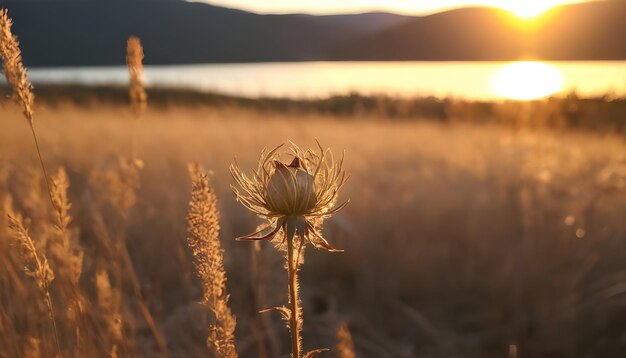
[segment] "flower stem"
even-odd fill
[[[299,302],[297,284],[297,262],[294,261],[294,250],[293,235],[287,237],[288,268],[289,292],[291,314],[290,315],[290,326],[292,349],[292,358],[300,358],[301,350],[300,344],[299,309]]]

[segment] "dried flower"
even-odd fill
[[[317,153],[310,149],[303,151],[293,143],[289,151],[294,158],[287,166],[280,161],[279,146],[268,152],[264,150],[260,157],[258,168],[249,179],[236,164],[231,165],[231,173],[240,189],[232,187],[239,202],[252,212],[268,220],[270,224],[259,231],[237,239],[242,240],[263,240],[272,239],[282,228],[288,240],[296,234],[300,238],[318,248],[323,248],[329,251],[338,251],[329,244],[315,228],[316,219],[324,219],[345,207],[348,201],[335,205],[339,191],[348,177],[343,170],[343,156],[339,163],[335,161],[329,149],[325,150],[317,143],[321,152]]]
[[[302,312],[300,305],[297,274],[303,247],[308,242],[318,248],[323,248],[329,251],[340,251],[333,248],[316,229],[324,219],[346,206],[348,201],[336,206],[338,192],[347,179],[342,167],[343,159],[336,163],[329,149],[325,150],[318,144],[320,150],[319,154],[310,149],[305,151],[292,144],[289,152],[294,157],[289,165],[282,164],[278,151],[282,145],[268,152],[262,152],[257,169],[249,179],[236,164],[230,166],[231,173],[240,188],[232,187],[238,201],[251,211],[268,220],[269,225],[252,234],[239,238],[241,240],[267,240],[276,237],[286,244],[285,254],[289,291],[289,307],[276,307],[272,309],[279,311],[287,322],[291,335],[292,358],[302,358],[302,344],[300,336],[302,324]],[[319,349],[304,354],[304,358],[310,358],[326,349]]]

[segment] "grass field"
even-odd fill
[[[373,116],[369,117],[268,113],[232,107],[176,106],[148,110],[135,125],[127,106],[95,103],[79,106],[61,103],[53,107],[37,107],[36,123],[42,154],[50,170],[62,165],[68,172],[72,238],[85,251],[79,287],[85,298],[83,316],[87,330],[81,334],[83,354],[109,357],[111,347],[110,316],[103,307],[103,272],[115,273],[115,260],[105,242],[120,235],[126,237],[128,249],[144,297],[172,357],[207,356],[206,337],[210,313],[197,303],[202,295],[186,242],[186,218],[191,186],[186,164],[195,160],[211,171],[211,183],[218,197],[231,308],[237,317],[236,341],[240,357],[259,357],[259,341],[269,357],[287,356],[289,339],[277,313],[256,314],[259,309],[283,304],[287,296],[282,257],[264,242],[257,253],[253,244],[233,241],[235,237],[251,232],[260,223],[234,200],[228,167],[235,157],[245,170],[254,168],[260,149],[292,141],[303,147],[315,147],[315,138],[338,153],[346,151],[345,169],[351,176],[340,197],[351,199],[351,204],[324,224],[325,237],[346,253],[330,253],[309,249],[301,275],[305,348],[333,347],[338,326],[347,322],[359,357],[604,357],[620,355],[626,348],[626,190],[626,147],[622,135],[563,130],[529,129],[474,123],[395,120]],[[44,252],[55,241],[52,215],[28,125],[15,105],[4,102],[0,108],[0,196],[5,212],[10,205],[30,220],[30,233]],[[24,275],[1,213],[0,225],[0,357],[55,356],[46,310],[33,281]],[[108,294],[119,298],[124,328],[121,356],[155,356],[158,350],[131,288]],[[50,254],[50,264],[58,275],[51,287],[64,352],[71,357],[75,330],[63,274],[63,255]],[[129,154],[134,131],[138,156],[143,162],[135,199],[120,191],[120,157]],[[127,216],[116,211],[113,198],[130,202]]]

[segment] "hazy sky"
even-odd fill
[[[581,2],[585,0],[435,0],[428,1],[422,0],[192,0],[201,1],[217,5],[243,9],[263,13],[281,13],[302,12],[320,14],[357,12],[378,10],[421,15],[435,12],[451,8],[475,5],[495,6],[519,12],[520,8],[531,12],[535,9],[548,8],[552,6],[566,3]]]

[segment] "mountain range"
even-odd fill
[[[316,16],[303,14],[265,15],[182,0],[1,0],[0,6],[7,8],[14,21],[14,30],[20,40],[26,66],[91,66],[124,64],[124,43],[130,34],[142,38],[148,64],[219,63],[345,60],[513,60],[528,58],[548,60],[626,60],[626,20],[626,1],[612,0],[574,4],[557,8],[530,22],[519,19],[509,12],[492,8],[463,8],[425,16],[407,16],[385,13]]]

